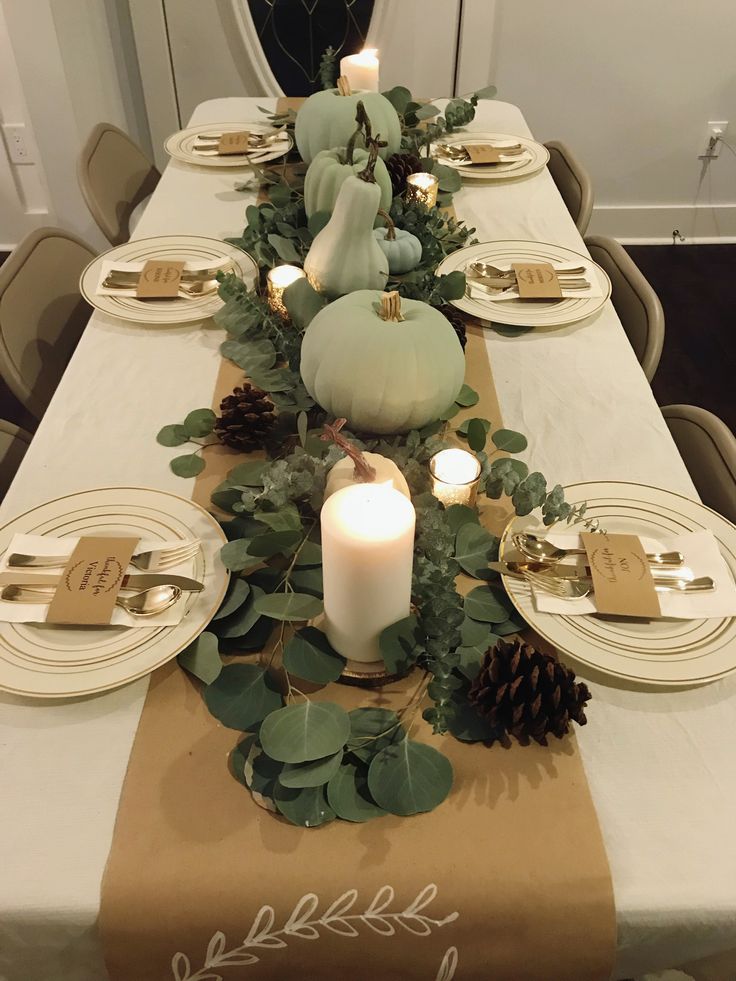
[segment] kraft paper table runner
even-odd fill
[[[551,978],[608,981],[615,951],[615,919],[608,863],[575,738],[550,741],[550,748],[466,745],[450,737],[435,737],[421,718],[411,736],[436,746],[451,759],[455,776],[451,796],[433,812],[409,818],[386,817],[363,825],[338,821],[314,830],[300,829],[261,809],[228,771],[228,755],[243,736],[220,725],[206,709],[197,683],[173,662],[153,674],[128,766],[102,890],[100,926],[110,981],[288,981],[344,981],[450,981],[547,981]],[[468,327],[466,380],[480,395],[480,403],[464,413],[501,421],[481,328]],[[374,691],[331,685],[311,697],[331,699],[349,709],[360,706],[402,707],[420,679],[418,671],[402,681]],[[207,452],[207,469],[197,480],[193,499],[207,505],[210,491],[242,456],[215,446]],[[213,407],[242,380],[242,371],[223,360],[213,398]],[[483,521],[497,528],[507,514],[501,502],[488,502]]]

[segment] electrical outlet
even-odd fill
[[[28,147],[26,140],[26,128],[24,124],[3,124],[2,128],[9,157],[11,163],[18,165],[32,164],[34,162]]]
[[[720,156],[721,144],[719,137],[725,137],[728,126],[728,121],[708,121],[705,142],[705,149],[699,156],[700,159],[710,160],[716,159]]]

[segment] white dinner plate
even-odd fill
[[[216,239],[189,235],[167,235],[130,241],[107,251],[96,257],[83,271],[80,278],[80,293],[96,309],[109,315],[139,324],[154,325],[180,324],[201,321],[211,317],[223,304],[216,291],[200,298],[180,297],[172,299],[142,300],[136,298],[133,291],[128,295],[97,294],[103,261],[132,262],[144,262],[150,259],[175,259],[196,263],[198,268],[212,267],[231,259],[233,272],[240,276],[250,288],[256,283],[258,266],[247,253],[235,246]]]
[[[545,167],[549,160],[550,154],[546,147],[529,138],[505,134],[470,131],[471,132],[449,134],[441,139],[444,144],[521,144],[526,152],[517,160],[491,165],[477,165],[471,166],[455,163],[438,155],[434,145],[431,150],[440,163],[458,171],[465,180],[500,181],[530,176],[537,173]]]
[[[440,263],[436,270],[436,275],[445,275],[457,270],[464,272],[471,263],[479,261],[489,262],[502,268],[514,262],[529,261],[578,266],[583,262],[588,268],[589,275],[597,277],[603,295],[596,297],[566,297],[560,300],[528,300],[512,299],[500,300],[491,296],[480,299],[466,295],[450,302],[456,307],[483,320],[521,327],[558,327],[578,322],[592,316],[601,310],[611,296],[611,284],[606,272],[588,256],[557,245],[523,240],[504,240],[476,244],[453,252]]]
[[[228,132],[246,131],[268,135],[277,131],[265,122],[234,122],[206,123],[179,131],[168,137],[164,144],[165,151],[172,157],[183,162],[205,167],[224,168],[240,168],[247,167],[250,161],[260,165],[281,157],[288,153],[293,144],[291,136],[283,129],[278,140],[261,150],[255,150],[249,154],[247,161],[243,156],[227,155],[206,155],[195,151],[192,147],[201,142],[197,137]]]
[[[696,619],[659,619],[649,621],[588,615],[567,616],[537,612],[528,583],[503,576],[505,587],[516,608],[536,631],[577,662],[619,679],[663,687],[693,686],[708,683],[736,671],[736,617]],[[736,527],[722,516],[701,504],[664,489],[634,483],[601,481],[575,484],[565,488],[566,500],[573,505],[587,502],[586,518],[598,518],[606,531],[649,536],[665,543],[670,536],[706,529],[713,531],[732,576],[736,577]],[[511,536],[539,523],[533,516],[513,517],[501,538],[500,555],[512,549]]]
[[[162,541],[199,539],[202,545],[188,573],[205,584],[201,592],[187,594],[185,616],[175,626],[141,627],[74,627],[0,622],[0,689],[37,698],[57,698],[95,693],[114,688],[146,675],[179,653],[201,633],[219,606],[230,578],[218,555],[226,539],[217,521],[197,504],[173,494],[146,488],[121,487],[89,490],[50,501],[12,519],[0,529],[0,553],[6,549],[15,533],[70,537],[86,534],[132,535]]]

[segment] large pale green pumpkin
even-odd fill
[[[342,183],[330,220],[314,239],[304,262],[304,270],[312,286],[331,300],[357,290],[384,288],[388,278],[388,262],[373,234],[373,225],[380,202],[381,192],[379,185],[352,175]]]
[[[346,145],[355,130],[357,103],[362,101],[371,123],[373,135],[388,144],[380,150],[380,156],[384,159],[399,150],[401,141],[401,129],[398,114],[389,101],[378,92],[359,92],[346,96],[341,96],[336,88],[315,93],[308,98],[298,111],[295,126],[295,137],[299,153],[305,162],[310,163],[320,151]]]
[[[352,164],[347,162],[348,152],[347,147],[336,147],[318,152],[308,168],[304,186],[304,198],[305,210],[308,217],[319,211],[333,211],[340,188],[346,179],[364,170],[369,155],[365,149],[357,148],[353,150]],[[389,211],[393,196],[390,176],[383,161],[379,158],[375,163],[374,178],[381,190],[379,208]]]
[[[338,417],[347,417],[350,428],[360,432],[387,434],[404,432],[434,422],[456,397],[463,383],[465,365],[463,352],[453,328],[445,317],[426,303],[404,299],[400,303],[404,321],[383,320],[381,316],[381,294],[373,290],[361,290],[330,303],[315,316],[306,330],[301,349],[301,375],[308,392],[324,409]]]

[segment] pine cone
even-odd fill
[[[403,194],[406,188],[406,179],[409,174],[421,171],[421,161],[417,155],[409,153],[395,153],[385,161],[391,180],[394,196]]]
[[[464,351],[467,342],[466,331],[464,320],[462,316],[457,309],[450,304],[443,304],[437,308],[448,320],[451,324],[458,338]]]
[[[224,398],[220,405],[221,416],[215,422],[214,431],[222,443],[244,452],[250,452],[264,447],[271,437],[276,421],[273,404],[264,391],[246,382],[240,387],[236,387],[231,395]]]
[[[509,643],[500,640],[484,656],[480,672],[469,690],[468,699],[478,712],[497,728],[500,739],[504,745],[510,745],[509,735],[515,736],[522,745],[528,745],[530,737],[543,745],[547,745],[546,733],[551,733],[560,738],[569,731],[570,721],[586,724],[584,708],[591,695],[585,683],[575,683],[575,673],[552,655],[539,652],[530,645],[516,641]]]

